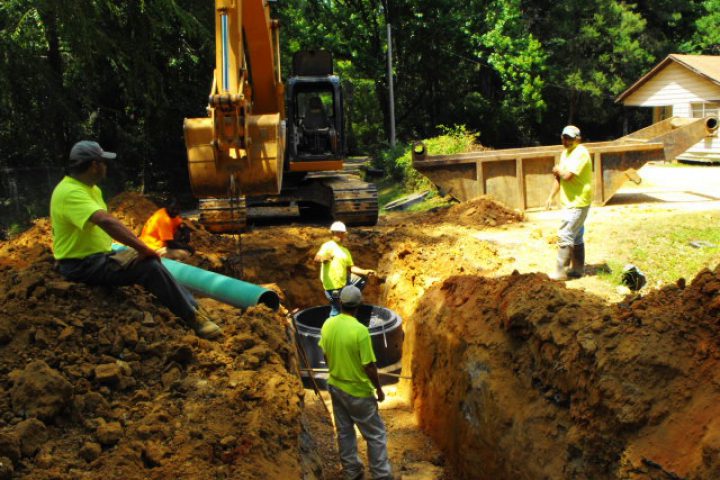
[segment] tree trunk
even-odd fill
[[[54,2],[39,2],[38,11],[44,26],[44,31],[47,44],[47,62],[50,74],[47,96],[47,117],[49,121],[50,129],[48,133],[52,144],[52,154],[58,164],[62,163],[69,147],[66,143],[64,113],[58,109],[64,102],[55,100],[64,98],[63,74],[64,70],[60,47],[57,12]]]

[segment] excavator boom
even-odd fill
[[[184,128],[192,191],[198,197],[223,197],[253,194],[276,194],[280,192],[284,157],[284,86],[280,78],[280,67],[277,55],[277,22],[270,18],[269,7],[261,0],[215,0],[216,51],[216,66],[207,110],[209,117],[185,119]],[[247,67],[252,63],[252,76]]]

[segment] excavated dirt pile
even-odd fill
[[[242,313],[202,298],[202,302],[225,328],[225,339],[218,343],[199,340],[139,287],[107,289],[66,282],[53,269],[50,228],[48,219],[39,219],[33,228],[9,242],[0,243],[0,279],[6,287],[0,294],[0,412],[0,479],[15,478],[208,478],[299,478],[320,471],[311,451],[313,442],[300,433],[301,385],[296,376],[284,317],[259,306]],[[410,221],[411,227],[393,225],[352,229],[347,242],[357,264],[378,271],[364,292],[368,302],[384,300],[404,314],[409,314],[423,289],[446,276],[466,273],[479,275],[493,271],[501,264],[493,247],[472,237],[461,227],[441,226],[432,215]],[[329,235],[326,227],[300,226],[268,226],[237,236],[212,236],[193,221],[188,221],[197,252],[188,263],[278,290],[287,306],[301,308],[325,303],[313,255]],[[126,193],[109,202],[111,211],[137,233],[157,206],[139,194]],[[499,222],[513,221],[513,214],[496,205],[485,206],[497,210]]]
[[[261,306],[242,312],[207,299],[200,300],[225,329],[225,337],[216,343],[199,339],[139,286],[109,289],[65,282],[53,268],[48,222],[40,219],[32,229],[12,241],[0,244],[0,306],[0,478],[55,479],[239,478],[245,479],[300,478],[302,471],[299,445],[302,387],[295,373],[294,357],[284,316]],[[132,226],[127,211],[139,212],[127,203],[122,218]]]
[[[415,317],[415,353],[412,368],[418,414],[425,430],[440,445],[455,471],[453,478],[482,479],[705,479],[720,478],[720,323],[720,270],[701,272],[691,284],[668,287],[612,306],[583,292],[568,289],[540,274],[510,276],[496,279],[473,276],[455,276],[431,287],[421,300]]]
[[[476,228],[494,227],[518,222],[523,219],[523,215],[517,211],[511,210],[486,196],[482,196],[465,202],[458,203],[448,208],[441,208],[427,212],[403,214],[392,219],[391,223],[401,222],[406,225],[414,222],[425,224],[433,224],[448,223],[456,225],[470,226]]]

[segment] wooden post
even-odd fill
[[[597,204],[602,205],[605,203],[603,183],[602,164],[602,154],[599,152],[595,152],[593,156],[593,175],[594,191],[594,202]]]
[[[477,185],[478,185],[477,189],[478,195],[486,195],[486,187],[484,181],[483,162],[480,160],[476,160],[476,171]]]
[[[520,205],[520,210],[524,211],[527,207],[526,202],[526,197],[524,177],[523,166],[523,157],[515,158],[516,166],[516,173],[518,185],[518,189]]]

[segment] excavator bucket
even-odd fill
[[[285,123],[281,122],[279,114],[266,114],[264,115],[251,115],[248,122],[249,138],[254,140],[249,142],[245,150],[238,149],[236,155],[233,150],[226,152],[214,147],[213,118],[199,118],[185,119],[184,127],[191,186],[194,194],[198,197],[221,197],[229,194],[232,188],[239,195],[276,194],[280,192],[283,169],[283,162],[285,142]]]
[[[247,146],[247,156],[237,173],[238,182],[240,191],[243,195],[280,194],[282,180],[285,144],[285,122],[280,120],[280,114],[265,114],[263,115],[251,115],[248,121],[249,139],[252,139]]]
[[[188,154],[188,164],[190,183],[194,196],[198,198],[215,197],[218,193],[227,194],[230,187],[230,171],[221,171],[217,165],[215,148],[213,144],[213,118],[186,118],[184,122],[184,133],[186,146]]]

